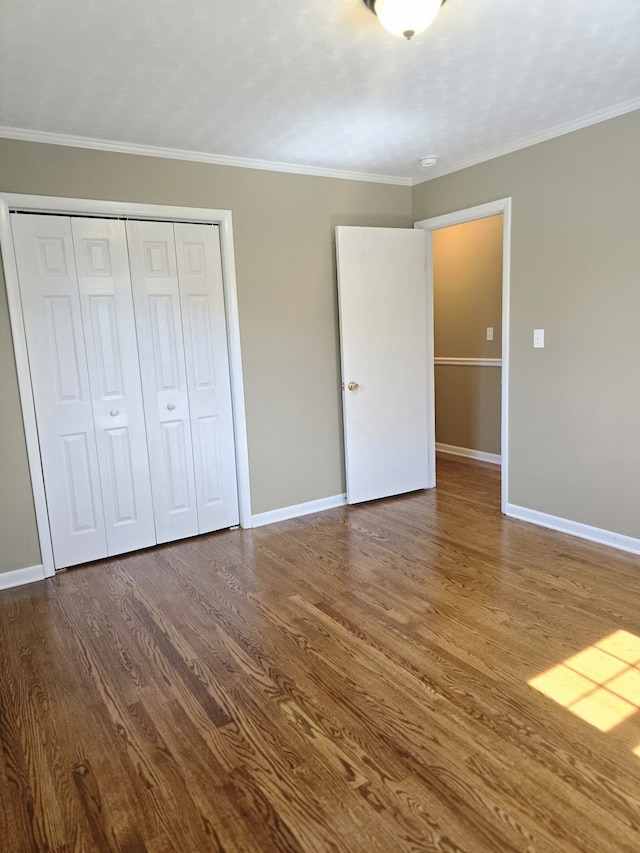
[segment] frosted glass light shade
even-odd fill
[[[435,19],[443,0],[375,0],[375,12],[382,25],[390,32],[398,36],[403,36],[409,39],[427,29]]]

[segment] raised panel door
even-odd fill
[[[11,219],[40,447],[55,566],[61,568],[105,557],[108,552],[92,403],[70,219],[60,216],[12,214]]]
[[[73,218],[71,222],[77,268],[100,470],[108,551],[112,555],[150,546],[156,541],[146,435],[125,227],[123,221],[92,218]]]
[[[176,223],[174,227],[190,410],[199,529],[201,533],[237,525],[239,519],[233,421],[219,229],[214,225]]]
[[[198,534],[198,523],[189,404],[173,227],[172,223],[162,222],[128,221],[126,225],[139,353],[157,541],[164,542]]]

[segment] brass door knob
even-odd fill
[[[349,390],[354,391],[358,390],[360,386],[358,385],[360,384],[354,381],[350,381],[347,386]]]

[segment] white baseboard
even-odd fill
[[[507,516],[528,522],[587,540],[634,554],[640,555],[640,539],[627,536],[610,531],[595,527],[512,504],[507,504],[506,511]]]
[[[342,494],[277,509],[252,516],[252,526],[257,527],[266,525],[342,506],[346,505],[346,495]]]
[[[460,447],[450,445],[436,442],[435,446],[437,454],[456,456],[490,463],[492,464],[501,465],[501,455]]]
[[[0,573],[0,590],[6,589],[45,579],[44,569],[42,565],[38,565],[2,573]]]

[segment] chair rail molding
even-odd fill
[[[434,365],[437,366],[463,366],[486,367],[502,367],[502,358],[468,358],[446,357],[434,357]]]

